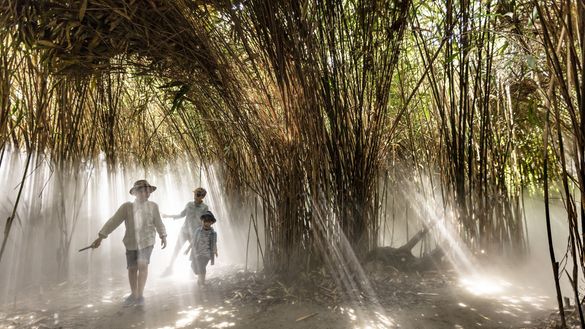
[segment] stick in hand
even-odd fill
[[[78,252],[80,252],[88,249],[92,249],[93,247],[93,245],[89,245],[91,246],[88,246],[78,250]]]
[[[99,247],[101,243],[102,237],[98,237],[92,244],[84,248],[78,250],[78,252],[80,252],[91,248],[92,249],[98,248]]]

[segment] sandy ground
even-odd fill
[[[123,272],[107,278],[97,278],[76,282],[71,281],[48,287],[31,287],[14,301],[0,306],[0,328],[267,328],[315,328],[319,329],[336,328],[544,328],[544,321],[553,311],[549,297],[532,294],[530,287],[499,290],[476,279],[462,285],[453,273],[430,273],[420,274],[388,273],[371,277],[371,284],[378,297],[377,302],[368,301],[354,302],[335,298],[329,288],[328,299],[320,298],[320,292],[307,290],[302,293],[282,283],[270,283],[259,274],[245,273],[240,269],[232,267],[215,268],[210,275],[209,286],[199,290],[190,273],[161,278],[159,273],[151,273],[145,292],[146,303],[145,307],[122,307],[122,300],[128,293],[126,278]],[[492,291],[473,291],[474,286]]]

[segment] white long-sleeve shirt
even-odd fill
[[[185,220],[182,229],[183,232],[188,233],[189,237],[192,237],[196,229],[201,226],[201,222],[200,218],[202,214],[208,211],[208,206],[203,202],[198,204],[193,201],[189,201],[186,205],[183,211],[176,215],[170,215],[169,217],[176,219],[180,218],[185,217]]]
[[[127,250],[137,250],[155,245],[155,230],[161,238],[166,236],[166,230],[160,215],[158,206],[155,202],[149,201],[141,202],[135,201],[133,202],[127,202],[121,205],[114,215],[105,223],[99,233],[100,237],[105,238],[124,221],[126,230],[124,235],[123,242]]]

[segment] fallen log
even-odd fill
[[[418,232],[407,242],[404,245],[397,248],[389,247],[379,247],[370,252],[365,259],[367,263],[378,262],[386,266],[391,266],[401,271],[424,271],[436,269],[442,262],[442,260],[444,253],[442,249],[438,247],[433,250],[429,253],[420,258],[415,257],[412,253],[412,249],[421,241],[428,232],[428,228],[424,228]]]

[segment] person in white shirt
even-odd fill
[[[200,216],[208,211],[208,206],[203,201],[208,191],[201,187],[199,187],[193,190],[193,191],[194,200],[187,203],[181,213],[174,215],[162,215],[163,218],[171,218],[176,219],[186,217],[177,240],[177,242],[170,261],[168,267],[163,271],[162,276],[166,276],[171,274],[173,270],[173,265],[180,251],[186,243],[192,241],[194,231],[201,225]]]
[[[160,215],[158,205],[154,202],[147,200],[152,192],[156,190],[156,186],[152,186],[145,180],[137,180],[129,192],[136,197],[135,202],[127,202],[121,205],[114,215],[106,222],[100,231],[97,238],[91,245],[92,248],[98,248],[103,240],[123,222],[124,222],[126,230],[123,240],[126,250],[127,266],[131,293],[124,301],[124,305],[128,306],[133,305],[143,306],[144,302],[143,292],[148,275],[148,266],[155,242],[155,235],[157,231],[160,237],[162,249],[166,248],[166,231]]]

